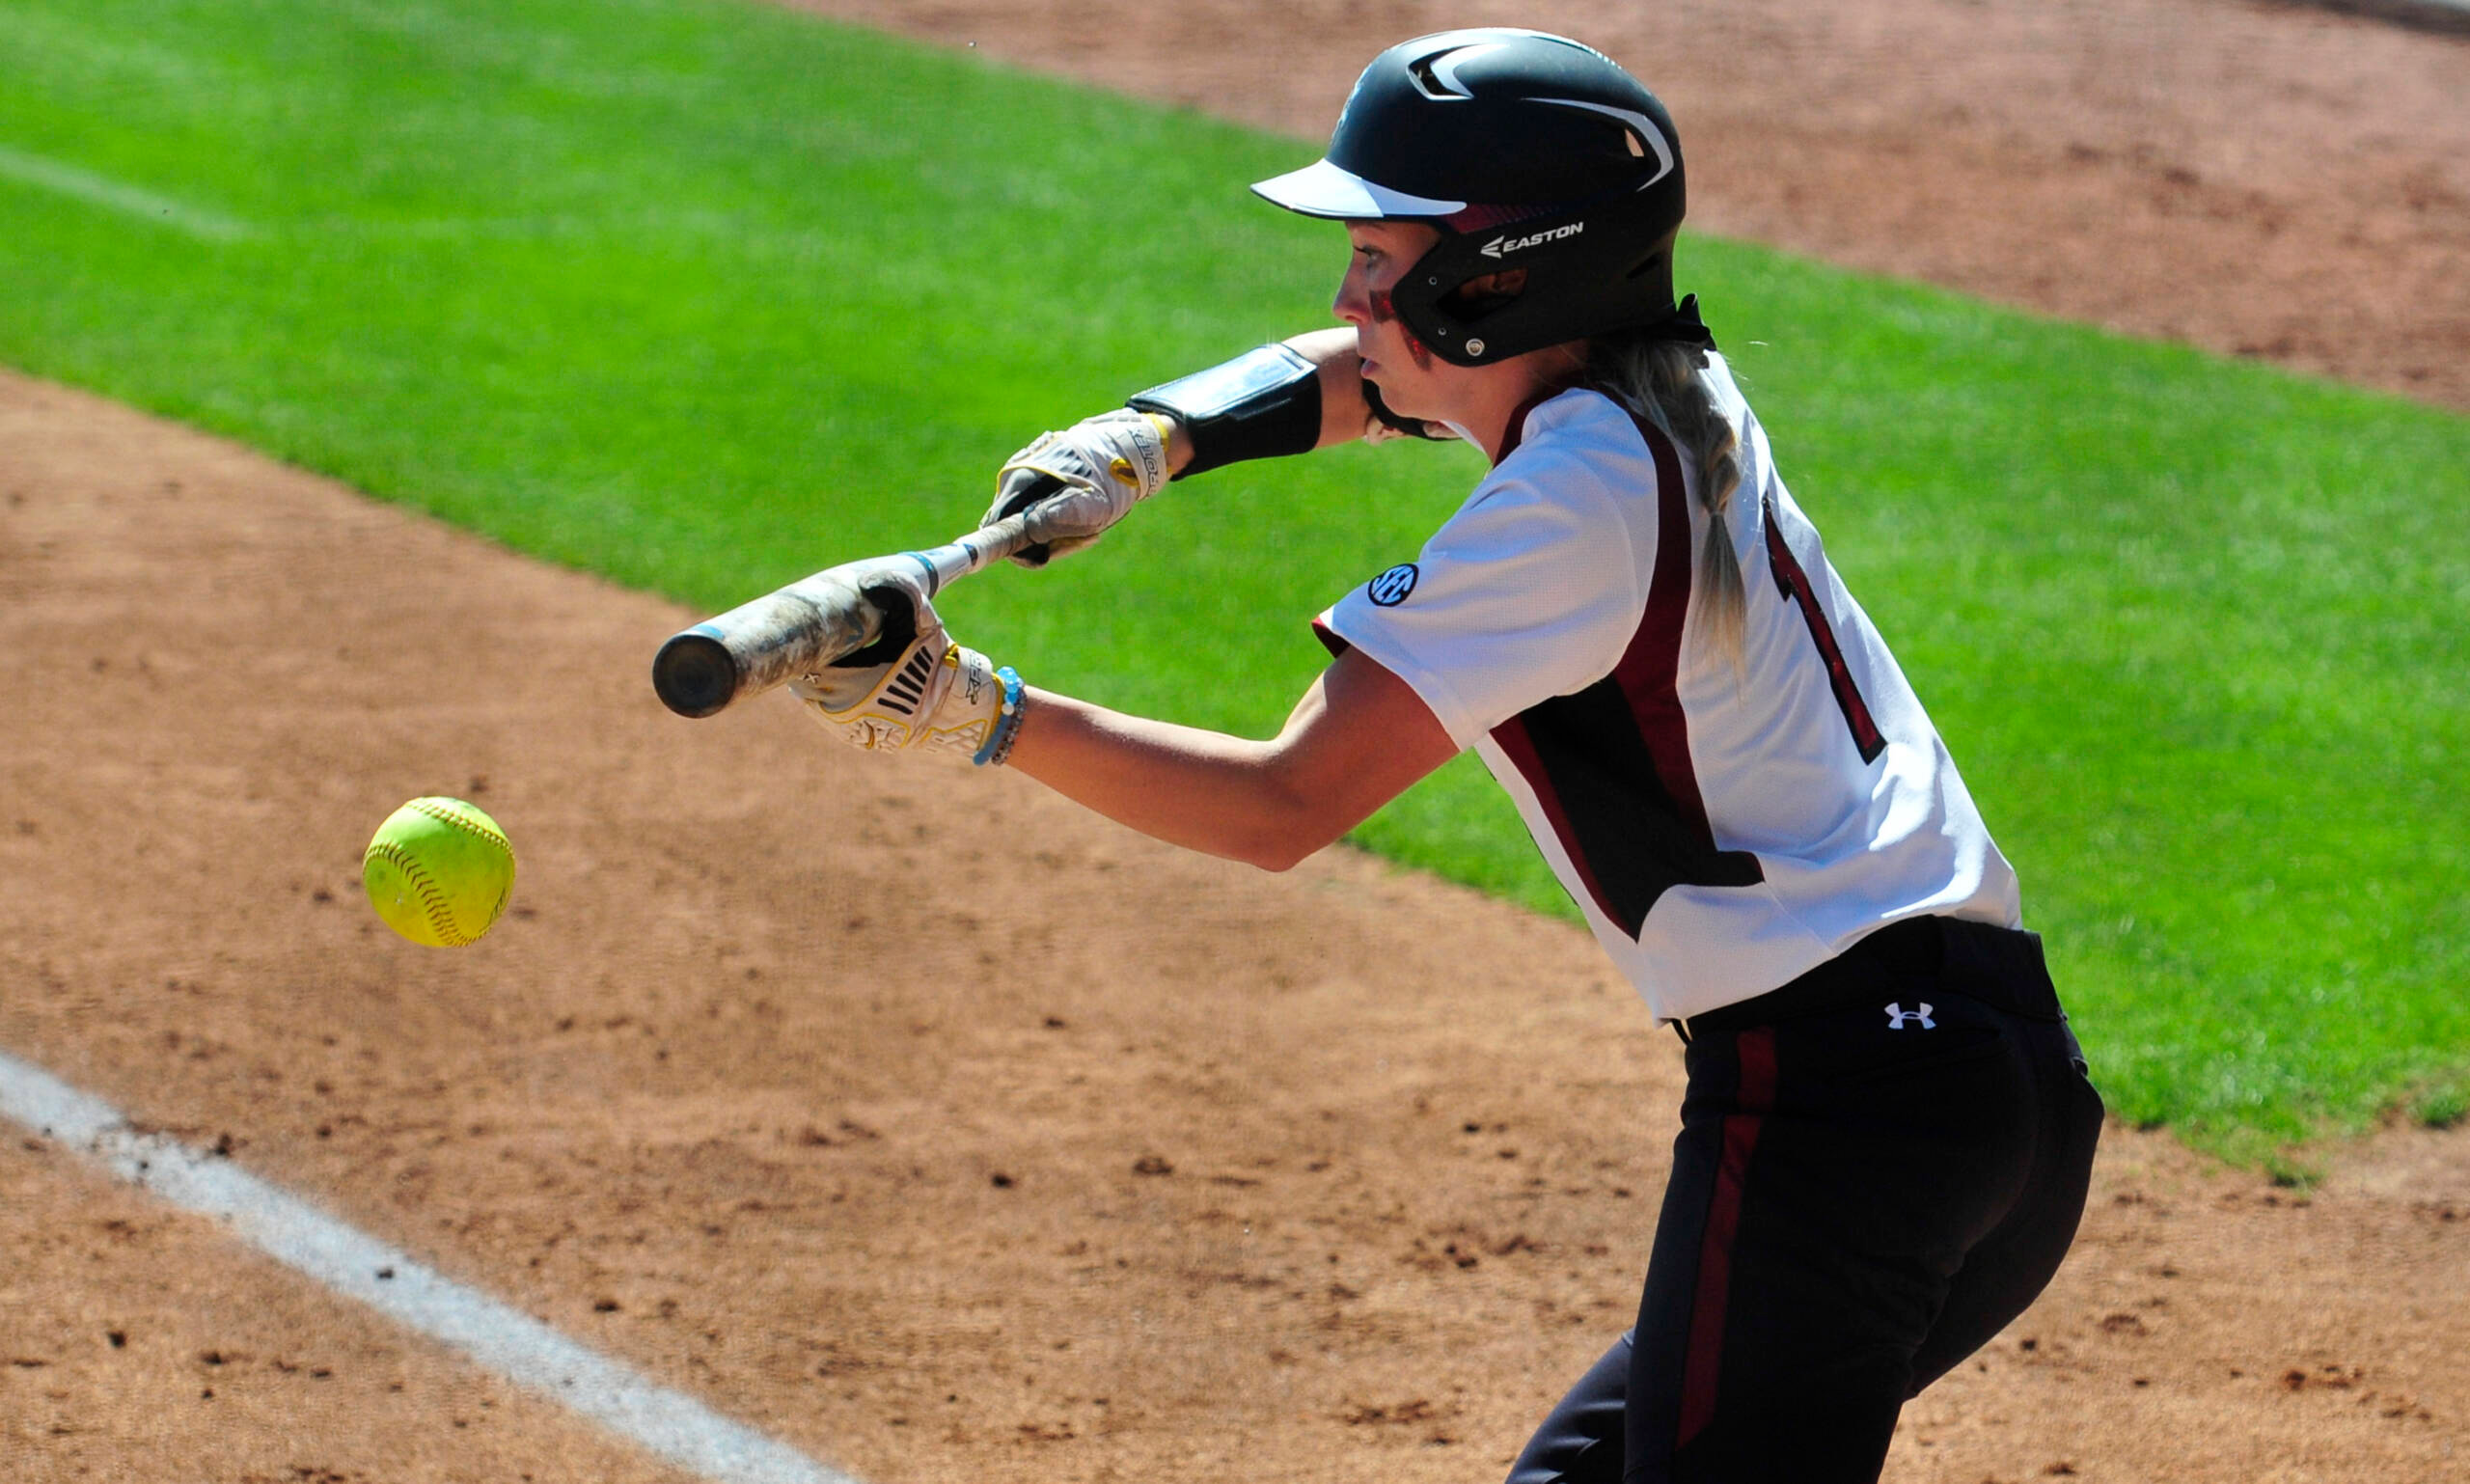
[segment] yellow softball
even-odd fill
[[[507,904],[516,867],[509,840],[488,814],[465,801],[444,797],[422,797],[402,805],[380,827],[364,855],[363,879],[369,898],[380,918],[400,936],[427,947],[460,947],[480,939],[495,923]]]

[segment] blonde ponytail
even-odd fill
[[[1741,481],[1739,431],[1718,406],[1707,370],[1706,352],[1688,342],[1614,336],[1599,339],[1590,349],[1585,381],[1658,427],[1697,460],[1697,501],[1710,519],[1700,552],[1691,606],[1700,628],[1715,648],[1738,664],[1742,655],[1745,604],[1744,579],[1729,535],[1728,511]]]

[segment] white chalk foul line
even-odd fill
[[[169,226],[190,235],[213,241],[236,241],[261,234],[253,225],[213,211],[197,207],[90,171],[42,156],[0,146],[0,175],[151,223]]]
[[[727,1484],[856,1484],[855,1480],[599,1355],[524,1313],[449,1279],[225,1160],[162,1136],[140,1133],[112,1106],[5,1052],[0,1052],[0,1114],[89,1155],[111,1172],[190,1211],[221,1219],[235,1235],[277,1260],[465,1355],[511,1383],[547,1395],[675,1465]]]

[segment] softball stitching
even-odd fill
[[[428,799],[412,800],[408,807],[429,817],[491,842],[512,855],[510,842],[502,833],[480,824],[453,810],[441,806]]]
[[[393,866],[419,895],[427,913],[431,926],[444,946],[462,947],[467,941],[454,922],[451,909],[434,884],[414,857],[394,842],[381,842],[370,845],[367,854],[381,859]]]

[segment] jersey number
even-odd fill
[[[1806,574],[1778,531],[1771,502],[1766,511],[1766,540],[1770,568],[1783,597],[1798,604],[1825,667],[1834,695],[1864,764],[1875,761],[1886,745],[1852,677]]]

